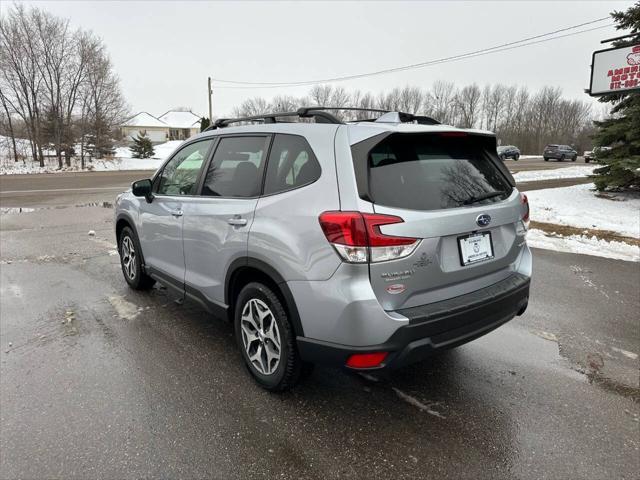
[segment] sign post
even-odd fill
[[[640,44],[628,46],[611,48],[594,52],[592,59],[589,95],[594,96],[599,96],[611,93],[625,93],[633,91],[640,91]]]

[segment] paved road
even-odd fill
[[[278,396],[259,389],[244,372],[229,325],[212,319],[193,305],[176,305],[162,288],[144,294],[129,290],[121,277],[113,238],[110,207],[43,208],[29,213],[0,214],[0,478],[363,478],[476,478],[569,479],[636,478],[640,467],[640,415],[637,355],[640,349],[638,325],[640,271],[638,264],[535,249],[531,304],[524,315],[475,342],[397,373],[393,378],[364,377],[321,367],[294,392]]]
[[[129,187],[132,181],[149,177],[154,172],[142,170],[138,171],[90,172],[69,172],[54,174],[12,175],[0,176],[0,203],[2,207],[29,207],[46,205],[50,206],[61,205],[75,205],[90,203],[112,202],[116,194]],[[514,172],[568,167],[575,164],[571,162],[544,162],[541,157],[533,159],[522,159],[517,162],[510,160],[506,161],[509,168]],[[522,191],[544,188],[550,188],[588,182],[586,179],[564,179],[536,182],[527,182],[520,185]]]
[[[554,160],[544,161],[542,157],[534,157],[532,158],[522,158],[516,162],[509,159],[505,160],[505,163],[512,172],[535,170],[542,170],[560,168],[564,168],[577,165],[585,165],[584,157],[578,157],[576,162],[567,161],[561,162]]]

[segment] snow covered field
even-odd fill
[[[165,143],[154,146],[154,154],[152,158],[144,159],[138,159],[132,158],[131,150],[127,147],[121,147],[117,148],[113,159],[94,160],[91,162],[86,161],[85,170],[96,171],[131,170],[156,170],[162,163],[183,141],[170,141]],[[58,169],[57,160],[51,158],[47,159],[48,164],[41,168],[38,163],[30,160],[23,162],[14,162],[4,151],[0,156],[0,175],[15,174],[54,173],[65,171],[81,171],[80,159],[73,158],[71,167],[65,167],[61,170]]]
[[[640,247],[628,243],[597,238],[598,230],[614,232],[622,236],[640,239],[640,195],[605,194],[597,197],[592,183],[567,187],[527,192],[531,209],[531,220],[533,221],[591,230],[588,234],[562,236],[536,229],[531,229],[528,234],[528,243],[533,247],[635,261],[640,261]]]
[[[546,180],[570,178],[582,178],[593,174],[593,170],[599,167],[594,165],[585,165],[583,166],[576,166],[546,170],[521,171],[513,174],[514,179],[518,182],[524,182]]]

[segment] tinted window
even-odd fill
[[[202,195],[209,196],[234,197],[254,197],[260,194],[263,169],[266,149],[268,145],[269,137],[229,137],[221,139],[207,172],[203,188]]]
[[[213,141],[211,140],[200,141],[186,146],[175,154],[171,160],[165,165],[160,175],[156,180],[157,184],[156,192],[161,195],[190,195],[195,194],[196,185],[202,164]]]
[[[368,161],[369,165],[369,188],[371,197],[374,203],[387,206],[418,210],[432,210],[457,207],[467,204],[473,199],[495,192],[503,192],[499,195],[476,202],[478,204],[495,202],[508,197],[512,188],[480,142],[472,138],[448,137],[437,135],[408,135],[396,134],[385,139],[370,150]]]
[[[316,181],[320,176],[321,168],[310,146],[303,137],[292,135],[276,135],[270,153],[266,176],[264,194],[271,194],[290,190]]]

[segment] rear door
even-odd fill
[[[196,192],[202,166],[213,143],[210,138],[188,144],[176,152],[154,179],[154,197],[151,203],[140,201],[140,215],[141,229],[138,233],[146,265],[151,271],[182,290],[184,278],[184,263],[182,235],[184,205]]]
[[[379,227],[383,234],[423,239],[411,256],[400,259],[370,264],[371,283],[384,308],[389,310],[425,304],[468,293],[506,278],[521,248],[522,239],[516,240],[516,227],[521,215],[521,202],[519,194],[513,186],[513,179],[495,154],[495,138],[476,136],[454,132],[430,134],[392,134],[370,149],[367,156],[368,176],[366,198],[372,202],[375,212],[400,217],[403,222]]]
[[[206,172],[199,196],[191,199],[184,207],[184,224],[183,228],[184,256],[186,266],[185,287],[188,294],[200,301],[210,309],[224,305],[224,292],[225,276],[229,266],[235,259],[247,256],[249,230],[253,221],[255,208],[261,191],[267,152],[272,135],[260,134],[221,136]]]

